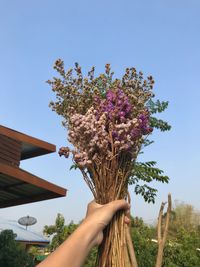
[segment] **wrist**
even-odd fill
[[[99,233],[97,225],[92,221],[87,218],[86,217],[77,230],[79,230],[81,235],[83,236],[84,241],[90,249],[94,247],[98,244],[97,239]]]

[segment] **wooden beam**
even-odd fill
[[[0,134],[4,135],[13,139],[16,140],[20,141],[24,143],[30,144],[39,148],[41,148],[49,152],[46,153],[56,152],[56,146],[47,142],[41,140],[30,136],[20,132],[14,130],[0,125]]]
[[[30,173],[19,168],[0,163],[0,173],[2,173],[11,177],[13,177],[19,180],[36,186],[53,192],[56,193],[61,196],[65,196],[66,194],[66,189],[44,180]]]
[[[19,205],[26,204],[34,202],[34,203],[39,201],[51,199],[55,198],[62,197],[61,195],[57,194],[54,192],[49,192],[49,191],[41,194],[41,193],[37,195],[31,195],[27,197],[25,197],[18,199],[14,199],[5,201],[1,203],[0,201],[0,208],[4,208],[11,207]]]

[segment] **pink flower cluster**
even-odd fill
[[[70,117],[68,138],[69,142],[73,144],[75,148],[72,152],[74,161],[82,168],[87,167],[94,161],[101,156],[109,159],[115,155],[112,154],[129,153],[134,158],[139,150],[139,146],[142,136],[150,133],[153,129],[149,127],[149,115],[148,110],[145,110],[135,118],[132,117],[132,107],[128,100],[128,97],[124,94],[122,90],[118,89],[115,91],[108,90],[105,99],[96,98],[95,103],[96,107],[91,107],[84,115],[76,113]],[[70,152],[69,148],[60,148],[59,154],[68,157]]]

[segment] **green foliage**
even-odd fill
[[[196,250],[200,247],[200,232],[196,223],[198,221],[188,218],[194,218],[193,214],[199,214],[191,205],[190,210],[187,204],[181,204],[177,205],[173,212],[172,220],[170,225],[170,229],[174,229],[173,224],[177,226],[176,231],[169,231],[168,241],[164,250],[163,267],[200,267],[200,251]],[[145,224],[142,218],[134,217],[136,218],[131,218],[131,234],[139,267],[155,267],[158,245],[153,240],[157,239],[157,234],[156,227]],[[72,222],[68,225],[64,225],[64,219],[62,215],[58,214],[55,225],[49,227],[45,226],[45,232],[57,235],[60,234],[66,238],[79,226]],[[94,267],[97,254],[97,248],[94,248],[88,256],[83,267]],[[56,240],[60,240],[60,244],[52,239],[54,249],[64,241],[56,237]],[[181,220],[178,220],[179,224],[176,224],[176,218],[180,216],[180,215],[175,215],[176,209],[181,215]],[[187,219],[190,223],[188,224],[184,224]]]
[[[78,224],[74,224],[72,220],[71,224],[65,225],[65,221],[64,217],[60,214],[57,214],[56,220],[54,225],[47,226],[46,224],[44,227],[43,233],[48,236],[53,236],[50,243],[49,248],[50,251],[53,251],[67,239],[69,235],[71,235],[79,225]],[[97,254],[97,248],[95,248],[91,250],[85,262],[84,267],[94,267],[95,265],[96,258]]]
[[[184,203],[176,202],[175,207],[172,212],[168,233],[170,242],[169,242],[164,251],[164,267],[177,267],[181,266],[186,267],[200,267],[200,251],[197,250],[197,248],[200,248],[200,234],[199,230],[200,220],[200,213],[194,209],[194,207],[188,204]]]
[[[189,230],[197,230],[198,226],[200,226],[200,212],[194,209],[195,208],[191,205],[183,202],[180,202],[176,201],[174,210],[175,214],[174,222],[179,225],[180,225],[186,229]]]
[[[5,267],[33,267],[34,265],[33,259],[31,255],[29,255],[21,245],[15,241],[15,239],[16,235],[14,234],[12,230],[5,230],[0,233],[0,266]]]
[[[154,141],[153,140],[145,139],[144,139],[143,143],[143,147],[149,146],[150,145],[154,143]]]
[[[147,162],[136,162],[133,169],[131,178],[130,180],[134,183],[139,181],[140,180],[150,183],[151,182],[154,180],[159,181],[164,183],[165,182],[167,183],[169,179],[167,176],[162,175],[163,173],[163,171],[158,168],[155,167],[156,163],[155,161],[151,161]]]
[[[133,166],[132,172],[129,178],[129,184],[131,185],[135,185],[134,190],[136,194],[140,194],[144,199],[146,202],[151,203],[149,202],[155,203],[155,199],[157,191],[156,189],[152,187],[147,184],[146,183],[150,183],[153,181],[156,181],[164,183],[168,183],[169,181],[169,177],[164,175],[163,174],[163,170],[160,169],[155,167],[156,163],[156,161],[151,161],[147,162],[135,162]],[[158,100],[154,102],[153,99],[150,99],[147,104],[147,106],[150,112],[150,114],[161,113],[167,109],[169,102],[167,101],[162,101]],[[157,118],[151,115],[150,118],[150,126],[159,130],[163,132],[168,131],[172,128],[171,127],[167,122]],[[154,140],[144,139],[142,146],[142,149],[154,143]],[[140,185],[142,181],[146,182],[145,184]],[[144,152],[139,152],[142,153]]]
[[[75,163],[76,164],[72,164],[70,167],[70,170],[74,170],[72,169],[76,170],[78,167],[79,166]]]
[[[93,248],[89,254],[85,262],[83,267],[94,267],[95,265],[96,260],[97,256],[97,248]]]
[[[139,194],[144,198],[145,202],[152,203],[150,202],[155,203],[155,199],[157,191],[157,189],[151,187],[146,184],[142,185],[137,184],[135,187],[135,193],[138,195]]]
[[[154,117],[151,116],[150,119],[150,126],[154,128],[158,129],[164,132],[165,131],[169,131],[171,128],[171,126],[166,122],[160,119],[158,119]]]
[[[131,185],[135,185],[134,190],[136,194],[140,194],[144,199],[146,202],[151,203],[149,202],[155,203],[155,199],[157,191],[158,190],[148,185],[147,183],[151,183],[152,181],[156,181],[164,183],[168,183],[169,181],[169,177],[165,175],[163,175],[163,170],[159,169],[160,168],[155,167],[156,163],[156,161],[150,161],[148,162],[135,162],[133,167],[132,172],[129,178],[129,184]],[[156,100],[154,103],[153,99],[150,99],[147,104],[147,106],[150,112],[150,114],[161,113],[167,109],[169,103],[168,101],[164,101]],[[150,126],[159,130],[163,132],[168,131],[172,128],[171,127],[167,122],[157,118],[151,115],[150,118]],[[142,149],[154,143],[154,140],[144,139],[142,146]],[[141,181],[146,182],[145,184],[141,184]],[[139,152],[142,153],[144,152]]]
[[[143,181],[147,183],[149,183],[153,181],[158,181],[164,183],[168,183],[169,179],[169,177],[163,175],[163,171],[158,168],[155,167],[156,163],[155,161],[151,161],[147,162],[135,162],[132,171],[131,175],[129,178],[129,183],[130,185],[134,184],[135,186],[135,192],[136,194],[140,194],[143,196],[144,200],[148,202],[148,203],[153,202],[154,204],[157,190],[153,188],[146,184],[140,185],[141,181]]]
[[[169,102],[167,101],[163,101],[157,100],[154,102],[151,98],[148,102],[147,106],[151,114],[160,113],[161,113],[167,109]],[[151,127],[158,129],[162,131],[168,131],[172,128],[171,127],[167,122],[160,119],[158,119],[155,117],[151,116],[150,119],[150,123]]]
[[[166,110],[164,109],[167,109],[169,102],[167,101],[162,101],[158,100],[154,102],[151,98],[148,102],[147,106],[151,113],[152,114],[156,113],[160,113],[164,111]]]
[[[189,232],[195,231],[194,232],[198,235],[196,236],[200,236],[200,230],[199,232],[200,226],[200,212],[195,210],[193,206],[189,204],[182,202],[175,201],[175,206],[172,212],[171,217],[169,229],[169,232],[170,236],[176,238],[178,232],[182,229]],[[164,218],[166,215],[167,214],[164,214]]]
[[[68,225],[65,225],[65,221],[64,216],[58,213],[57,216],[56,220],[54,225],[50,225],[50,226],[45,225],[44,228],[43,233],[48,236],[48,237],[53,236],[50,244],[49,247],[50,250],[53,251],[61,244],[62,244],[65,240],[77,227],[77,225],[72,222]]]
[[[164,256],[163,267],[198,267],[200,266],[200,252],[196,250],[200,245],[200,236],[196,233],[198,232],[190,231],[186,231],[182,229],[180,229],[177,234],[176,239],[176,243],[175,241],[168,243],[164,251]]]
[[[200,247],[200,235],[196,229],[196,231],[182,228],[181,227],[176,231],[176,236],[169,234],[168,241],[164,250],[163,264],[162,267],[200,267],[200,251],[195,250]],[[152,239],[157,239],[156,233],[156,229],[154,227],[146,225],[141,219],[136,218],[132,218],[131,225],[131,233],[135,249],[135,251],[139,267],[155,267],[156,258],[157,254],[157,243],[153,242],[152,243]]]
[[[143,267],[153,267],[155,266],[155,262],[157,250],[156,244],[151,241],[154,237],[155,231],[155,229],[146,225],[141,218],[132,218],[131,223],[131,234],[135,250],[138,266]]]

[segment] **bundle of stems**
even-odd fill
[[[88,168],[88,172],[85,172],[82,168],[82,173],[85,180],[93,194],[96,202],[100,204],[105,204],[111,201],[119,199],[125,199],[130,203],[130,197],[128,193],[128,178],[130,174],[131,169],[131,158],[129,154],[125,153],[119,156],[118,157],[117,152],[113,145],[111,149],[113,154],[110,160],[103,158],[97,158]],[[111,222],[108,226],[104,231],[104,237],[103,241],[98,250],[98,255],[96,263],[96,266],[101,267],[137,267],[137,263],[136,261],[135,254],[130,235],[129,227],[124,223],[124,216],[125,216],[123,211],[119,211],[114,217]]]

